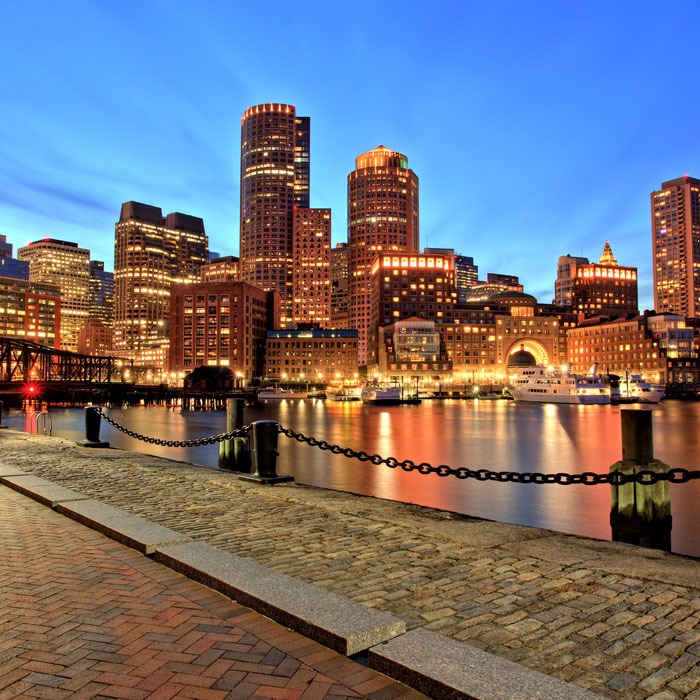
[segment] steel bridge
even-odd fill
[[[0,337],[0,382],[75,382],[106,383],[122,381],[122,363],[112,357],[90,356],[52,348],[22,339]]]

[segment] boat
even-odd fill
[[[387,385],[376,382],[368,382],[362,387],[361,394],[361,400],[365,403],[388,405],[397,405],[401,403],[401,391],[399,386],[393,385]]]
[[[611,404],[609,390],[605,378],[601,375],[597,374],[596,367],[592,367],[588,375],[578,375],[571,372],[570,367],[561,370],[538,366],[531,366],[520,369],[516,377],[506,389],[516,402],[556,403],[563,404]]]
[[[307,393],[306,398],[311,399],[327,399],[327,394],[325,390],[312,390]]]
[[[292,390],[277,386],[273,386],[267,387],[258,390],[257,395],[257,400],[270,400],[297,399],[306,398],[306,392],[296,392]]]
[[[657,403],[665,397],[665,387],[660,385],[655,385],[643,379],[641,375],[626,373],[626,377],[620,381],[619,389],[621,400],[637,401],[640,403]]]
[[[327,390],[327,399],[333,401],[362,401],[362,387],[356,386],[348,386],[346,387],[332,387]]]

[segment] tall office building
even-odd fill
[[[293,212],[295,207],[309,207],[310,158],[310,118],[297,117],[295,107],[287,104],[269,103],[251,107],[244,112],[241,122],[240,240],[240,278],[267,291],[275,291],[280,295],[282,306],[282,325],[293,323]]]
[[[208,260],[208,243],[202,218],[176,213],[163,217],[161,208],[131,201],[122,204],[120,218],[115,227],[114,316],[114,350],[133,354],[160,347],[169,337],[170,287],[173,282],[199,282],[201,266]]]
[[[12,257],[12,252],[13,248],[12,244],[8,243],[5,235],[0,235],[0,259]]]
[[[53,284],[59,286],[61,292],[60,349],[77,352],[79,331],[90,314],[90,250],[79,248],[76,243],[62,241],[50,238],[45,238],[18,249],[18,259],[29,263],[29,280],[33,282]]]
[[[661,183],[661,190],[651,192],[652,250],[654,265],[654,298],[655,310],[660,313],[674,313],[689,317],[700,316],[700,180],[687,176]]]
[[[104,270],[104,261],[95,261],[89,262],[90,283],[90,316],[102,320],[106,326],[111,327],[113,322],[114,294],[114,273]]]
[[[575,257],[569,254],[558,257],[557,276],[555,282],[555,295],[553,303],[559,306],[572,306],[572,299],[573,285],[577,275],[577,267],[583,265],[589,264],[589,259],[585,257]]]
[[[331,307],[331,209],[297,207],[293,211],[293,256],[294,266],[292,291],[293,295],[293,317],[296,324],[310,325],[320,329],[330,327]]]
[[[348,254],[350,279],[349,290],[349,327],[358,329],[358,353],[360,366],[367,363],[368,339],[375,330],[371,328],[370,290],[372,265],[380,253],[402,252],[415,253],[419,252],[419,218],[418,177],[409,168],[406,156],[383,146],[379,147],[357,157],[354,171],[348,175]]]
[[[348,248],[346,242],[339,242],[331,251],[331,328],[348,329],[349,325],[348,307],[349,283]]]

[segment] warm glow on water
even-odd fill
[[[621,457],[620,410],[638,410],[607,406],[569,406],[518,404],[508,401],[425,401],[419,406],[382,407],[317,400],[268,402],[245,410],[245,422],[273,419],[299,433],[355,450],[397,459],[499,471],[534,472],[606,472]],[[610,495],[608,486],[571,486],[484,482],[408,472],[340,456],[280,436],[278,474],[293,474],[297,482],[419,504],[480,517],[610,540]],[[700,470],[700,403],[666,401],[653,408],[654,456],[672,466]],[[186,412],[158,407],[109,410],[113,419],[139,433],[168,440],[185,440],[225,432],[224,412]],[[675,552],[700,556],[700,529],[698,525],[699,481],[671,486],[673,522],[672,541]],[[103,422],[100,437],[115,447],[133,449],[214,467],[218,461],[218,445],[184,449],[162,448],[129,438]],[[53,434],[78,439],[84,438],[82,409],[52,409]],[[28,429],[25,415],[12,411],[5,420],[12,428]]]

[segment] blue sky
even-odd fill
[[[240,117],[247,106],[270,101],[296,104],[298,114],[311,116],[311,206],[332,208],[334,243],[346,240],[346,182],[357,155],[382,144],[405,154],[420,180],[421,246],[450,247],[474,258],[482,278],[489,272],[518,275],[527,292],[551,302],[558,255],[570,253],[597,260],[607,239],[620,264],[639,267],[641,308],[653,306],[649,193],[664,181],[686,174],[700,177],[698,28],[700,3],[632,1],[574,3],[530,0],[399,2],[389,1],[254,3],[166,0],[3,2],[2,105],[0,112],[0,230],[16,247],[46,236],[77,242],[113,270],[113,234],[121,203],[130,199],[203,217],[212,251],[238,255]]]

